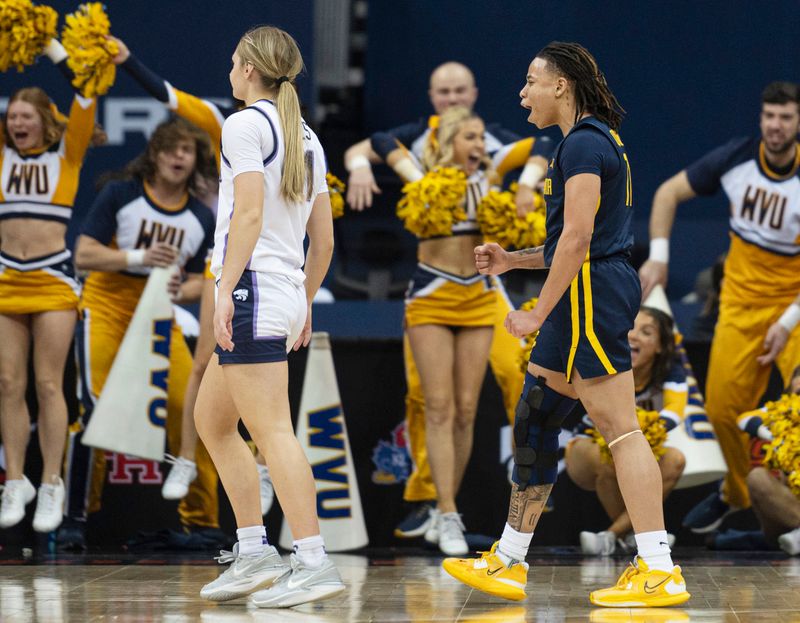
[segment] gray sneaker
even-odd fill
[[[205,585],[200,592],[200,596],[204,599],[217,602],[230,600],[245,596],[255,591],[269,586],[278,578],[288,572],[288,568],[281,558],[275,547],[269,545],[260,556],[239,556],[237,543],[234,547],[232,552],[222,550],[216,560],[221,564],[233,563],[217,579]]]
[[[286,608],[309,602],[325,599],[336,595],[344,591],[346,587],[331,560],[327,558],[319,569],[312,569],[305,566],[293,553],[290,557],[291,568],[269,588],[254,593],[251,598],[251,604],[263,608]]]

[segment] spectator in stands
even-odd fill
[[[197,476],[196,452],[198,437],[193,416],[195,403],[200,383],[215,346],[212,324],[214,305],[214,280],[207,260],[200,306],[200,330],[193,357],[193,364],[183,403],[181,442],[180,449],[162,489],[162,495],[167,499],[181,499],[187,495],[190,485]],[[222,125],[227,117],[236,112],[235,108],[223,106],[180,90],[156,74],[131,53],[126,44],[117,37],[110,38],[117,43],[119,52],[113,61],[120,66],[148,93],[178,115],[184,118],[208,134],[219,168]],[[260,482],[262,515],[266,515],[274,501],[274,489],[264,457],[258,453],[257,460]]]
[[[759,137],[737,138],[712,151],[662,184],[654,196],[650,225],[651,257],[639,270],[645,298],[655,284],[667,285],[669,236],[678,204],[699,195],[713,195],[722,187],[731,205],[731,243],[724,268],[719,315],[712,343],[705,395],[708,416],[713,425],[729,470],[721,491],[711,495],[688,513],[683,523],[697,533],[711,532],[731,512],[751,506],[745,479],[750,467],[747,449],[736,423],[737,415],[754,408],[767,386],[773,362],[786,381],[800,356],[800,190],[800,146],[796,140],[800,126],[800,88],[795,83],[775,82],[768,85],[762,95]]]
[[[793,556],[800,554],[800,500],[795,492],[789,488],[788,475],[782,472],[772,471],[766,466],[753,468],[747,476],[747,485],[752,504],[768,544],[772,546],[776,544],[787,553]],[[756,411],[743,414],[739,419],[739,427],[753,437],[757,437],[772,442],[772,433],[763,423],[763,418],[766,407]],[[795,370],[785,394],[800,395],[800,365]]]
[[[665,312],[649,307],[642,307],[629,334],[637,406],[648,411],[658,411],[668,432],[682,421],[688,398],[688,388],[683,364],[675,353],[672,319]],[[621,495],[613,463],[603,461],[599,447],[587,430],[595,427],[587,415],[576,428],[576,436],[566,449],[566,469],[573,481],[584,490],[596,492],[612,524],[600,533],[581,531],[580,540],[583,554],[611,556],[619,545],[627,552],[635,549],[630,518]],[[667,448],[658,463],[662,479],[663,495],[665,499],[674,488],[683,473],[685,458],[679,449]],[[671,548],[675,539],[670,535],[669,544]]]
[[[155,130],[144,153],[128,165],[121,180],[108,183],[99,194],[84,222],[76,247],[76,264],[80,269],[89,271],[80,302],[82,318],[76,333],[83,413],[70,432],[66,478],[68,485],[67,519],[59,532],[58,541],[62,548],[85,548],[85,524],[88,513],[98,511],[105,473],[105,456],[80,442],[132,318],[152,267],[168,267],[176,264],[185,274],[185,280],[179,275],[170,283],[170,294],[175,302],[192,302],[200,299],[206,255],[212,243],[214,222],[211,211],[193,195],[203,178],[216,177],[217,171],[207,135],[184,120],[175,118],[163,123]],[[186,529],[218,528],[218,479],[210,458],[203,447],[198,446],[199,476],[179,506],[180,521]],[[191,354],[177,324],[173,322],[170,349],[167,431],[170,448],[178,448],[180,437],[182,404],[191,365]]]
[[[66,360],[75,327],[80,290],[65,237],[77,191],[82,164],[90,142],[104,142],[105,135],[95,127],[96,99],[75,95],[68,117],[63,117],[45,92],[37,87],[26,87],[11,95],[0,133],[0,169],[2,173],[0,200],[0,379],[0,429],[6,458],[6,480],[0,504],[0,528],[8,528],[22,521],[26,507],[38,493],[23,472],[31,426],[26,400],[29,358],[32,358],[38,407],[38,428],[43,467],[33,525],[37,532],[49,532],[57,528],[62,520],[65,491],[61,475],[68,416],[62,385]],[[63,69],[66,65],[66,52],[55,39],[47,48],[48,56]]]
[[[487,155],[484,122],[467,107],[455,105],[441,114],[433,139],[426,145],[421,164],[425,172],[438,167],[456,167],[467,175],[467,190],[463,205],[467,220],[454,224],[450,235],[419,239],[418,256],[419,263],[406,296],[405,329],[420,376],[424,406],[428,457],[438,503],[425,539],[438,543],[440,550],[449,555],[462,555],[468,552],[463,525],[455,501],[472,450],[474,419],[491,346],[498,298],[494,279],[478,274],[475,270],[473,248],[483,240],[477,220],[478,203],[487,192],[495,171],[501,179],[507,167],[524,166],[531,143],[530,139],[511,144],[496,151],[490,160]],[[404,180],[415,181],[424,176],[408,151],[389,133],[376,133],[371,140],[372,147]],[[515,353],[520,353],[517,341]]]
[[[436,493],[426,453],[424,401],[418,372],[406,335],[404,341],[404,356],[408,391],[406,397],[406,424],[414,468],[406,484],[403,498],[413,506],[409,513],[395,529],[394,534],[400,538],[413,538],[425,535],[432,524]],[[453,106],[464,106],[470,109],[475,105],[478,93],[473,74],[468,67],[456,62],[447,62],[437,67],[430,76],[429,96],[435,115],[388,130],[388,134],[406,147],[419,164],[443,112]],[[524,378],[519,369],[519,342],[504,330],[503,323],[512,306],[501,281],[496,279],[498,303],[490,355],[490,366],[500,389],[509,422],[513,423],[515,406],[522,390]],[[345,154],[345,166],[349,173],[347,201],[353,209],[359,211],[372,206],[373,193],[379,193],[370,165],[384,160],[372,147],[368,138],[349,148]],[[515,198],[518,214],[530,211],[534,204],[534,189],[543,177],[552,149],[551,140],[541,137],[521,147],[527,160],[519,179],[519,188]],[[490,122],[485,129],[485,149],[490,156],[502,147],[519,140],[518,136]]]

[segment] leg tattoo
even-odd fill
[[[519,490],[515,483],[512,489],[507,522],[516,531],[526,533],[533,532],[542,514],[543,510],[554,484],[528,485],[525,490]]]

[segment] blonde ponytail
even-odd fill
[[[258,72],[264,88],[276,91],[276,99],[275,103],[280,120],[285,147],[284,161],[280,189],[281,196],[290,203],[299,203],[310,199],[312,190],[311,171],[305,160],[299,101],[293,80],[303,71],[303,60],[298,46],[294,39],[283,30],[270,26],[261,26],[249,30],[241,39],[236,49],[243,63],[251,63]]]

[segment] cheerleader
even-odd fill
[[[76,322],[80,287],[64,240],[78,188],[80,170],[92,138],[101,141],[101,134],[95,134],[96,99],[75,95],[68,117],[62,117],[46,93],[38,87],[24,87],[11,95],[0,133],[0,344],[0,430],[5,450],[6,480],[0,504],[0,528],[9,528],[22,520],[26,507],[38,494],[22,470],[30,434],[30,419],[25,398],[28,376],[28,361],[32,359],[38,408],[38,430],[43,469],[33,526],[37,532],[51,532],[62,522],[65,491],[61,473],[68,418],[62,384],[66,360]],[[52,60],[64,68],[67,53],[54,41],[47,51]]]

